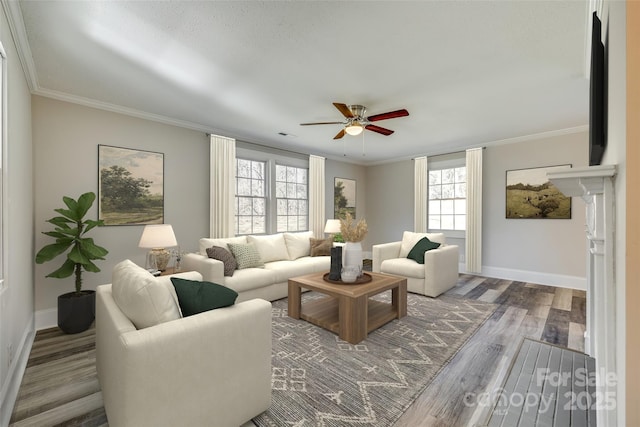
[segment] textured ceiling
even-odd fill
[[[588,81],[585,77],[585,45],[588,2],[578,1],[247,1],[49,1],[19,2],[31,56],[34,93],[146,115],[246,141],[309,153],[361,163],[372,163],[427,154],[447,152],[523,136],[585,126],[588,121]],[[336,121],[343,119],[331,102],[366,105],[368,115],[406,107],[410,116],[375,123],[396,131],[391,137],[364,131],[365,157],[362,156],[363,136],[333,140],[341,125],[300,127],[301,122]]]

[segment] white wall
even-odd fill
[[[191,251],[198,250],[198,239],[209,234],[209,138],[203,133],[42,97],[33,96],[33,128],[36,202],[35,211],[36,250],[51,241],[40,232],[52,229],[45,221],[55,215],[54,208],[63,207],[62,198],[65,194],[75,198],[87,191],[98,192],[98,144],[102,144],[164,153],[164,170],[165,222],[172,225],[181,249]],[[120,261],[128,258],[140,265],[144,265],[145,251],[137,247],[143,229],[143,225],[101,227],[91,232],[95,242],[109,250],[106,260],[98,262],[101,273],[83,273],[84,287],[92,290],[98,285],[110,282],[112,267]],[[56,325],[57,295],[73,290],[73,278],[63,279],[45,278],[45,275],[56,269],[62,261],[55,260],[35,267],[35,303],[37,328]],[[97,219],[97,202],[88,215]]]
[[[584,234],[585,218],[585,207],[580,199],[572,198],[572,219],[505,219],[506,190],[506,171],[511,170],[569,164],[575,167],[588,165],[588,132],[579,132],[511,144],[487,146],[483,158],[483,274],[494,277],[584,289],[586,273],[586,242]]]
[[[34,327],[33,290],[34,276],[33,272],[34,238],[33,223],[34,211],[31,124],[31,97],[9,29],[4,9],[0,6],[0,39],[7,55],[7,92],[8,96],[7,133],[7,191],[5,195],[6,211],[7,252],[8,262],[4,267],[6,286],[0,290],[0,425],[7,425],[11,414],[33,338]]]

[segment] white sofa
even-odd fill
[[[136,427],[155,426],[220,426],[237,427],[270,407],[271,399],[271,303],[258,299],[181,318],[179,308],[172,306],[171,282],[169,276],[154,278],[144,270],[132,273],[141,282],[146,282],[146,287],[138,287],[118,306],[119,285],[125,285],[127,290],[138,285],[132,281],[118,284],[114,267],[113,284],[98,286],[96,305],[96,365],[109,425],[113,427],[124,426]],[[198,272],[175,275],[192,280],[202,280]],[[152,326],[135,328],[142,323],[160,322]],[[131,313],[142,308],[145,312]],[[128,264],[123,267],[135,270]],[[151,304],[145,309],[145,301]]]
[[[417,233],[405,231],[402,241],[373,245],[373,271],[402,276],[407,278],[407,291],[415,293],[435,297],[455,286],[458,279],[458,256],[459,250],[457,245],[447,245],[444,233]],[[420,264],[414,260],[407,258],[408,253],[422,237],[426,237],[433,242],[440,243],[440,247],[424,252],[424,264]]]
[[[190,253],[183,256],[182,269],[186,271],[190,270],[199,272],[205,280],[224,285],[239,293],[238,302],[256,298],[272,301],[286,297],[288,292],[288,279],[294,277],[323,271],[328,272],[330,268],[330,256],[311,256],[310,238],[314,237],[313,233],[309,232],[281,233],[270,235],[242,236],[223,239],[201,238],[199,242],[199,253]],[[223,262],[208,257],[206,249],[216,245],[229,250],[228,243],[254,243],[264,263],[264,267],[258,268],[247,268],[235,270],[232,276],[225,276]]]

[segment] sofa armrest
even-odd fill
[[[398,258],[400,251],[401,245],[401,241],[395,242],[373,245],[372,250],[372,254],[373,258],[372,263],[372,271],[379,273],[381,264],[384,260]]]
[[[224,284],[224,266],[223,262],[197,253],[188,253],[183,257],[182,264],[182,269],[186,271],[187,270],[196,271],[200,273],[205,281],[216,282],[214,283]]]
[[[218,426],[238,426],[270,407],[271,399],[271,303],[260,299],[256,299],[138,330],[127,326],[128,319],[120,312],[110,295],[110,285],[98,293],[97,318],[97,357],[104,402],[111,426],[149,426],[210,425],[213,419]],[[207,396],[207,403],[202,405],[202,396]]]

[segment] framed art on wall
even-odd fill
[[[506,219],[571,219],[571,198],[564,195],[547,179],[547,172],[571,167],[571,165],[554,166],[506,171]]]
[[[164,223],[164,157],[162,153],[103,145],[98,145],[99,179],[98,219],[103,220],[105,225],[125,225],[158,224]]]
[[[334,218],[337,219],[345,218],[346,213],[349,212],[354,220],[356,217],[356,181],[351,179],[335,177],[334,180]]]

